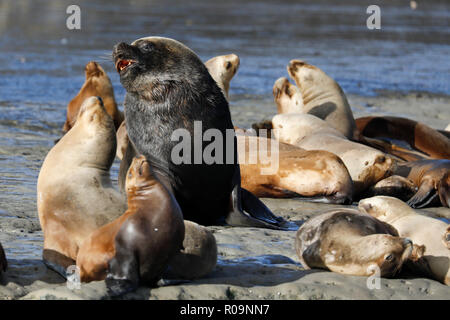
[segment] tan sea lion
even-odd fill
[[[212,272],[216,265],[217,261],[217,246],[215,238],[212,232],[207,228],[190,221],[186,220],[184,221],[185,229],[185,235],[183,243],[183,249],[174,255],[174,257],[170,260],[168,270],[164,273],[164,278],[187,279],[191,280],[201,278]]]
[[[160,279],[170,260],[182,247],[184,232],[183,216],[181,210],[172,194],[159,180],[152,171],[148,162],[143,155],[134,159],[128,171],[126,184],[128,204],[128,210],[121,216],[96,230],[85,240],[80,248],[77,258],[77,265],[80,269],[80,277],[82,281],[89,281],[106,279],[110,294],[117,295],[133,290],[142,282],[153,286]]]
[[[273,135],[281,142],[291,144],[307,150],[325,150],[333,153],[341,158],[349,172],[354,184],[354,195],[357,196],[369,187],[375,184],[379,181],[391,175],[395,165],[395,160],[389,156],[373,148],[354,142],[348,140],[339,132],[324,121],[312,115],[296,113],[291,113],[287,114],[280,114],[273,117],[272,121],[273,129]]]
[[[371,116],[356,119],[356,124],[359,131],[363,136],[374,138],[386,138],[404,141],[408,143],[410,147],[421,152],[430,157],[436,159],[450,159],[450,139],[443,134],[422,123],[412,120],[398,117],[380,116]]]
[[[303,106],[300,112],[310,114],[324,120],[339,131],[348,138],[351,139],[354,137],[354,132],[356,127],[352,112],[346,97],[339,84],[319,68],[300,60],[291,60],[287,68],[289,75],[295,81],[297,86],[300,90],[303,101]]]
[[[413,245],[410,239],[399,237],[395,229],[389,225],[374,218],[367,214],[364,214],[352,209],[341,209],[316,215],[306,221],[297,232],[295,240],[295,246],[297,254],[303,267],[328,269],[334,272],[351,275],[367,276],[372,275],[374,269],[379,268],[381,277],[393,276],[401,267],[404,262],[411,257],[413,250]]]
[[[126,130],[126,123],[127,122],[123,121],[117,130],[116,134],[117,146],[116,157],[121,161],[125,153],[129,143],[129,139]]]
[[[236,73],[238,69],[240,64],[240,60],[238,56],[234,54],[230,54],[226,55],[218,56],[212,58],[208,60],[205,64],[209,72],[218,85],[222,90],[226,98],[228,99],[229,93],[229,83]]]
[[[278,114],[287,113],[303,113],[303,109],[304,107],[303,102],[303,98],[300,91],[296,86],[291,84],[287,78],[281,77],[275,81],[273,88],[273,94],[275,102],[277,106],[277,110]]]
[[[388,223],[397,229],[401,237],[406,237],[412,240],[415,245],[425,246],[424,254],[415,265],[421,266],[421,270],[431,274],[433,278],[450,286],[450,256],[448,232],[450,226],[446,223],[440,220],[419,214],[405,203],[397,198],[382,196],[377,196],[359,201],[359,209],[364,212],[384,222]],[[423,270],[424,265],[428,270]]]
[[[3,248],[1,244],[0,245],[0,275],[7,270],[7,261],[5,253]]]
[[[438,204],[440,199],[440,204],[445,207],[450,207],[450,160],[420,160],[412,162],[399,163],[395,171],[395,175],[405,177],[413,182],[418,188],[417,193],[406,202],[413,208],[422,208],[432,204]]]
[[[57,271],[65,274],[65,268],[74,264],[81,244],[94,230],[120,216],[126,209],[126,202],[120,193],[113,188],[109,173],[116,151],[116,144],[114,124],[98,97],[90,97],[84,101],[80,109],[77,120],[74,126],[48,153],[42,165],[37,182],[37,204],[40,222],[44,235],[44,247],[43,258],[48,265]]]
[[[276,142],[274,140],[260,137],[237,134],[239,162],[240,163],[242,187],[259,197],[285,198],[290,197],[302,197],[312,200],[333,203],[351,203],[353,184],[347,169],[339,157],[329,152],[323,151],[309,151],[284,143],[277,143],[276,168],[274,163],[268,161],[264,163],[262,158],[267,153],[261,154],[263,146],[267,151],[268,160],[272,159],[271,144]],[[271,166],[275,168],[268,173],[263,173]]]
[[[86,65],[85,70],[86,79],[78,94],[70,101],[67,107],[67,118],[63,128],[63,132],[68,132],[74,125],[80,108],[85,99],[92,96],[99,96],[103,101],[103,103],[107,112],[112,118],[116,129],[118,129],[124,118],[122,113],[118,110],[114,95],[113,87],[109,78],[104,70],[97,62],[91,61]]]

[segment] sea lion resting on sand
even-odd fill
[[[356,124],[359,131],[363,136],[374,138],[386,138],[405,141],[410,145],[410,147],[423,153],[425,159],[427,156],[436,159],[450,159],[450,139],[440,132],[422,123],[412,120],[398,117],[382,116],[370,116],[356,119]],[[394,152],[393,154],[402,158],[402,153],[397,154]],[[417,156],[414,160],[421,160]],[[411,160],[410,157],[405,160]]]
[[[237,136],[242,187],[259,197],[273,197],[277,198],[294,197],[303,197],[307,199],[332,203],[351,203],[353,190],[353,184],[347,169],[342,161],[334,154],[324,151],[307,151],[288,144],[265,138],[240,134],[238,129]],[[274,151],[278,152],[276,156],[277,164],[271,163]],[[263,146],[267,152],[267,159],[262,159],[266,154],[260,154]],[[277,147],[272,151],[272,144],[277,142]],[[263,173],[264,169],[271,173]]]
[[[207,150],[208,144],[204,141],[190,142],[191,150],[183,150],[183,159],[178,165],[173,157],[174,147],[180,144],[180,140],[172,139],[174,131],[186,133],[191,137],[202,137],[207,129],[212,129],[224,138],[233,127],[227,101],[220,89],[196,54],[184,45],[172,39],[156,37],[150,37],[137,40],[130,45],[123,43],[116,45],[113,52],[116,68],[120,75],[121,82],[127,91],[125,102],[125,114],[127,125],[127,133],[137,152],[146,156],[157,175],[163,176],[170,185],[186,219],[203,224],[216,224],[225,221],[232,225],[280,228],[295,227],[282,219],[273,215],[270,210],[251,193],[240,187],[240,174],[237,159],[235,137],[232,144],[226,142],[215,152],[222,155],[222,159],[207,165],[202,156]]]
[[[401,237],[406,237],[410,239],[417,245],[424,246],[424,252],[422,257],[411,265],[415,267],[431,276],[435,279],[450,286],[450,238],[449,234],[450,226],[446,223],[440,220],[419,214],[405,203],[398,199],[392,197],[378,196],[359,201],[359,209],[384,222],[388,223],[397,229]]]
[[[80,109],[77,120],[74,126],[48,153],[41,167],[37,184],[37,204],[40,222],[44,235],[44,243],[43,260],[51,267],[64,275],[67,267],[74,264],[81,244],[94,230],[120,216],[126,209],[126,202],[123,196],[113,188],[110,178],[109,171],[114,159],[116,144],[114,124],[98,97],[90,97],[84,101]]]
[[[127,183],[128,209],[122,216],[96,230],[85,240],[80,248],[77,258],[77,265],[80,269],[80,276],[82,281],[89,281],[103,279],[106,275],[106,281],[111,295],[118,295],[136,289],[140,282],[150,285],[155,285],[162,275],[170,260],[182,247],[185,232],[182,213],[174,197],[154,175],[145,157],[142,156],[134,159],[127,174]]]
[[[99,96],[103,101],[104,106],[107,112],[113,119],[115,128],[118,129],[123,119],[123,114],[118,110],[114,95],[113,87],[109,78],[104,70],[98,63],[91,61],[86,65],[85,70],[86,79],[78,94],[70,101],[67,107],[67,118],[63,128],[63,132],[68,132],[73,127],[82,104],[86,98],[93,96]]]
[[[337,82],[320,69],[301,60],[291,60],[287,68],[289,75],[296,83],[298,89],[284,87],[289,91],[301,93],[302,103],[297,104],[298,112],[313,115],[325,121],[340,132],[349,139],[354,138],[354,132],[356,127],[352,112],[346,97],[343,91]],[[296,109],[290,108],[291,112]]]
[[[395,161],[390,157],[375,149],[348,140],[339,132],[322,120],[312,115],[295,113],[281,114],[274,116],[272,120],[273,129],[273,135],[281,142],[287,143],[308,150],[324,150],[332,153],[338,156],[343,161],[349,172],[354,184],[354,196],[358,196],[365,190],[379,181],[391,175],[395,165]]]
[[[412,162],[399,163],[393,174],[404,177],[410,180],[418,187],[418,191],[407,202],[412,208],[422,208],[434,204],[440,204],[445,207],[450,207],[450,160],[421,160]]]
[[[409,239],[401,238],[393,227],[370,216],[351,209],[341,209],[316,215],[306,221],[297,232],[295,240],[295,248],[300,261],[305,268],[317,268],[328,269],[334,272],[351,275],[369,276],[379,267],[381,277],[388,277],[395,274],[406,260],[410,258],[413,252],[413,244]]]

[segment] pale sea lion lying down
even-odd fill
[[[354,183],[354,196],[358,196],[365,190],[379,181],[391,175],[395,165],[395,160],[380,151],[358,143],[348,140],[340,133],[322,120],[314,116],[308,114],[292,113],[280,114],[273,117],[272,122],[274,136],[281,142],[291,144],[307,150],[324,150],[332,153],[340,157],[347,168]]]
[[[413,255],[413,245],[410,239],[400,237],[393,227],[370,216],[351,209],[340,209],[314,216],[305,222],[297,232],[295,240],[295,249],[302,265],[306,268],[315,268],[328,269],[334,272],[350,275],[368,276],[373,274],[377,267],[380,271],[379,275],[383,277],[393,276],[402,266],[404,262]]]
[[[417,245],[424,246],[424,252],[422,257],[411,265],[412,267],[424,272],[433,278],[450,286],[450,226],[446,223],[440,220],[419,214],[405,203],[398,199],[392,197],[378,196],[359,201],[359,209],[382,221],[390,224],[397,229],[400,236],[409,238]]]

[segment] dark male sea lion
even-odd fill
[[[305,268],[317,268],[328,269],[334,272],[352,275],[369,276],[378,268],[382,277],[388,277],[395,274],[406,260],[410,258],[413,252],[413,244],[409,239],[399,237],[397,232],[393,227],[370,216],[352,209],[341,209],[316,215],[305,222],[297,232],[295,240],[295,248],[300,261]]]
[[[206,225],[226,222],[231,225],[277,228],[287,227],[287,222],[273,214],[265,205],[249,192],[240,187],[240,176],[234,131],[230,143],[225,142],[214,150],[214,156],[220,155],[220,160],[209,163],[205,162],[204,155],[208,150],[213,154],[208,143],[201,139],[209,128],[226,140],[227,135],[233,128],[228,103],[221,90],[211,76],[205,66],[194,52],[182,44],[174,40],[160,37],[149,37],[134,41],[131,45],[122,42],[115,46],[113,53],[116,68],[120,75],[121,82],[127,91],[125,102],[125,114],[128,135],[137,152],[146,156],[156,174],[165,177],[170,185],[186,219]],[[179,136],[174,138],[174,133],[187,133],[191,140],[188,144],[191,150],[185,149],[175,155],[182,158],[181,162],[174,160],[174,147],[181,143]],[[214,135],[214,143],[219,138]]]
[[[386,138],[404,141],[408,143],[410,147],[421,152],[430,157],[436,159],[450,159],[450,139],[440,132],[422,123],[412,120],[400,117],[382,116],[371,116],[356,119],[356,125],[360,133],[364,136],[372,138]],[[398,156],[401,157],[400,153]]]
[[[113,87],[109,78],[104,70],[97,62],[91,61],[86,65],[85,70],[86,79],[78,94],[70,101],[67,107],[67,118],[62,131],[67,132],[72,128],[76,120],[80,108],[85,99],[91,96],[98,96],[102,98],[104,106],[107,112],[112,117],[116,129],[118,129],[123,119],[123,114],[118,110],[114,95]]]
[[[96,280],[106,279],[111,295],[117,295],[135,289],[139,283],[154,285],[160,279],[170,260],[182,247],[184,235],[184,225],[181,210],[172,194],[154,175],[145,157],[143,156],[134,159],[128,171],[126,184],[128,204],[128,209],[122,216],[96,230],[85,240],[80,248],[77,258],[77,265],[80,269],[81,280],[86,282]]]

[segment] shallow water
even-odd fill
[[[125,94],[109,56],[114,44],[121,41],[129,42],[142,36],[157,35],[175,38],[192,48],[204,61],[215,55],[235,53],[241,57],[241,67],[231,86],[231,112],[237,125],[248,126],[254,121],[261,119],[261,112],[271,113],[272,85],[279,76],[287,76],[285,68],[290,59],[300,58],[319,66],[338,81],[346,93],[370,96],[380,90],[403,91],[417,90],[449,95],[450,65],[450,18],[448,1],[435,1],[419,2],[418,10],[410,10],[407,1],[385,1],[381,6],[381,30],[367,30],[366,25],[366,9],[371,1],[323,1],[316,1],[312,4],[305,1],[240,1],[232,0],[213,4],[205,0],[190,2],[172,0],[170,6],[164,1],[77,1],[81,9],[81,30],[67,30],[66,25],[66,8],[74,1],[2,0],[0,4],[0,226],[9,224],[10,218],[20,218],[17,236],[0,234],[8,255],[23,258],[35,258],[40,255],[37,243],[43,238],[38,226],[36,206],[36,182],[40,167],[49,149],[60,135],[60,129],[64,123],[66,105],[78,91],[84,80],[84,65],[91,60],[97,60],[106,69],[114,85],[117,102],[121,104]],[[112,170],[113,180],[117,174],[117,161]],[[21,226],[26,234],[20,235]]]

